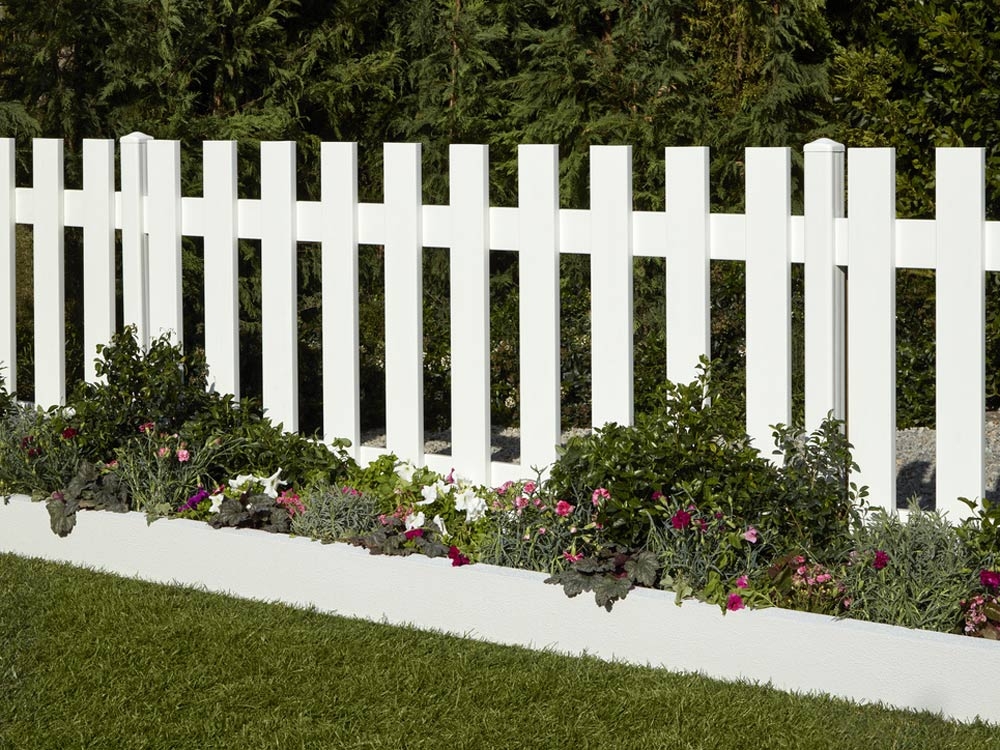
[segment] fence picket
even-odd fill
[[[558,145],[518,145],[519,341],[521,467],[546,467],[556,459],[556,447],[561,441],[560,307],[560,225]]]
[[[746,411],[747,433],[760,453],[769,456],[773,445],[771,425],[791,422],[790,200],[790,151],[786,148],[747,148],[746,153]]]
[[[360,459],[360,374],[359,341],[358,232],[358,152],[356,143],[322,143],[321,148],[321,191],[323,212],[321,274],[323,306],[322,324],[324,440],[329,441],[342,436],[351,440],[350,453]]]
[[[590,151],[591,165],[590,179],[591,189],[591,281],[592,425],[598,427],[610,422],[627,425],[633,422],[633,268],[632,245],[632,151],[630,146],[592,146]]]
[[[810,431],[816,429],[831,411],[836,418],[845,418],[843,369],[835,364],[844,362],[844,277],[836,263],[836,220],[844,216],[844,146],[829,139],[821,139],[804,146],[805,172],[804,242],[805,246],[805,427]]]
[[[711,352],[710,333],[710,238],[709,149],[704,147],[674,147],[665,149],[666,181],[667,252],[666,259],[666,376],[672,382],[687,383],[696,377],[699,358]]]
[[[10,392],[17,391],[16,320],[16,267],[15,142],[14,138],[0,138],[0,299],[6,297],[6,302],[0,302],[0,383]]]
[[[854,457],[861,469],[851,480],[870,488],[871,504],[893,510],[895,501],[895,414],[896,410],[895,335],[895,155],[894,149],[876,148],[872,149],[851,149],[848,154],[848,206],[849,232],[847,372],[848,417],[848,437],[854,446]]]
[[[296,144],[292,142],[262,142],[261,147],[261,197],[260,202],[262,303],[263,403],[269,417],[289,431],[298,431],[298,348],[297,325],[298,320],[296,214]]]
[[[35,403],[46,408],[65,403],[65,290],[64,267],[64,173],[63,141],[59,139],[33,139],[32,194],[34,222],[33,274],[34,294],[34,347],[35,363],[46,363],[35,367]]]
[[[148,242],[145,225],[145,198],[147,191],[147,143],[153,139],[147,135],[136,132],[121,138],[121,203],[122,247],[122,287],[124,324],[134,326],[137,338],[143,348],[147,347],[149,342],[148,298]]]
[[[488,147],[477,145],[451,145],[450,150],[450,196],[452,233],[450,254],[452,453],[455,464],[464,467],[463,473],[475,482],[489,483],[491,470],[490,388],[489,221],[489,196]]]
[[[181,197],[180,174],[180,142],[172,140],[155,140],[147,143],[147,167],[150,174],[156,174],[156,179],[148,182],[146,230],[148,238],[149,307],[149,330],[152,338],[168,333],[174,343],[183,344],[183,312],[181,274]]]
[[[208,141],[203,144],[203,164],[204,266],[205,352],[211,386],[218,392],[231,394],[238,400],[240,396],[239,359],[238,236],[237,146],[236,141]]]
[[[421,149],[419,144],[390,143],[384,145],[385,245],[385,355],[387,448],[392,452],[423,465],[424,445],[422,271],[422,188]]]
[[[962,516],[966,509],[956,498],[981,499],[984,487],[985,298],[984,294],[985,206],[985,154],[982,148],[938,148],[936,152],[936,236],[937,240],[936,281],[936,438],[937,448],[936,507],[952,516]]]
[[[84,377],[87,382],[97,381],[95,362],[98,345],[109,343],[116,329],[115,296],[115,187],[114,140],[85,139],[83,143],[83,197],[84,205],[83,228],[84,256],[83,272],[84,294]]]

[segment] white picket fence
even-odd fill
[[[666,257],[667,378],[687,382],[710,342],[710,258],[746,262],[747,432],[767,452],[772,424],[791,421],[791,262],[805,262],[805,409],[807,427],[815,427],[829,411],[845,418],[861,471],[853,480],[869,485],[873,502],[891,508],[895,502],[895,268],[936,268],[937,342],[937,507],[958,518],[969,512],[955,498],[982,496],[984,480],[984,271],[1000,271],[1000,230],[984,216],[984,150],[937,149],[935,220],[896,220],[894,150],[851,149],[845,190],[845,148],[825,138],[805,146],[804,216],[792,216],[789,148],[746,149],[746,213],[711,214],[708,148],[665,148],[666,211],[633,211],[631,146],[594,146],[590,153],[591,209],[559,209],[557,146],[523,144],[518,151],[518,207],[490,207],[488,147],[456,144],[450,150],[450,206],[421,205],[421,150],[418,144],[385,144],[383,204],[358,202],[356,143],[323,143],[321,151],[321,201],[297,201],[294,142],[261,143],[261,199],[237,198],[236,142],[205,142],[203,198],[180,195],[180,144],[133,133],[121,140],[121,190],[115,190],[115,142],[85,140],[83,190],[64,190],[63,142],[48,138],[33,142],[32,187],[15,186],[14,139],[0,139],[0,294],[0,359],[8,388],[15,388],[14,224],[34,226],[35,394],[40,405],[59,404],[65,398],[64,226],[84,228],[84,360],[115,331],[115,229],[122,230],[124,323],[136,325],[143,340],[164,331],[182,332],[181,237],[204,237],[206,354],[216,389],[239,394],[237,239],[262,241],[263,400],[270,416],[295,431],[298,421],[296,242],[319,242],[322,248],[324,436],[351,438],[358,459],[370,459],[380,451],[359,446],[358,244],[385,246],[386,448],[402,457],[494,483],[551,463],[560,440],[559,253],[591,254],[593,424],[633,422],[632,290],[633,256]],[[521,465],[491,462],[488,274],[490,249],[519,252]],[[421,251],[424,247],[450,247],[452,399],[452,457],[424,455]]]

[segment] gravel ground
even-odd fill
[[[935,502],[935,429],[922,427],[898,431],[896,444],[897,490],[897,507],[906,507],[910,498],[916,496],[922,508],[933,509]],[[986,497],[995,501],[1000,499],[1000,412],[988,412],[986,420],[986,438],[985,459]],[[518,462],[520,446],[519,432],[517,428],[494,429],[492,439],[493,461]],[[425,452],[450,455],[450,431],[427,433],[425,441]],[[376,430],[362,434],[362,445],[385,447],[385,435]],[[563,444],[572,435],[588,433],[586,429],[574,429],[563,433]]]

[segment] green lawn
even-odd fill
[[[760,686],[721,683],[704,678],[468,641],[448,636],[345,619],[278,605],[243,601],[193,590],[148,584],[50,563],[0,554],[0,748],[440,748],[838,748],[1000,748],[1000,731],[981,725],[956,725],[927,714],[908,714],[826,698],[792,696]],[[401,579],[399,596],[420,596]]]

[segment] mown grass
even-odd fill
[[[722,683],[696,676],[485,644],[443,635],[346,619],[274,604],[243,601],[191,589],[155,585],[0,553],[0,748],[570,748],[917,748],[1000,747],[994,727],[952,724],[932,715],[899,712],[822,697],[793,696],[761,686]],[[420,596],[401,579],[399,596]]]

